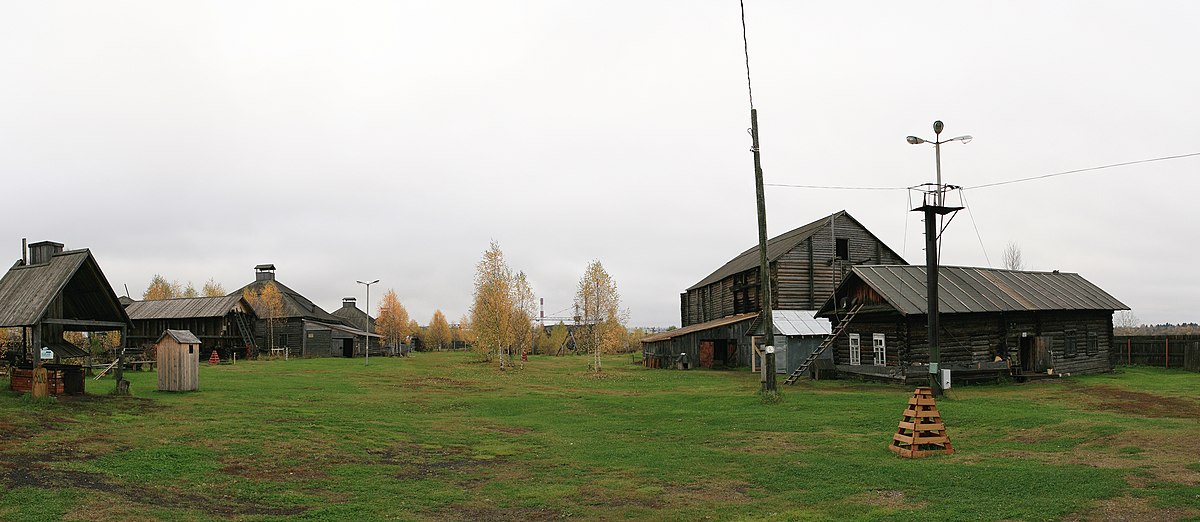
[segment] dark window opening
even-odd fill
[[[1087,339],[1086,354],[1090,356],[1098,355],[1098,347],[1099,341],[1097,333],[1088,333]]]
[[[1074,330],[1067,330],[1064,334],[1064,354],[1068,357],[1073,357],[1077,355],[1077,344]]]
[[[836,239],[836,259],[849,260],[849,239]]]

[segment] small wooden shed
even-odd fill
[[[198,376],[200,345],[200,341],[190,330],[175,330],[167,329],[155,344],[158,382],[158,391],[194,391],[198,389]]]

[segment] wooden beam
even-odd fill
[[[42,324],[52,324],[68,326],[89,327],[96,327],[100,330],[119,330],[125,328],[126,324],[121,322],[103,321],[76,319],[65,319],[48,318],[40,320]]]

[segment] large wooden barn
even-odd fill
[[[206,350],[217,350],[221,358],[230,358],[235,352],[242,360],[254,351],[256,317],[248,302],[239,293],[226,296],[183,298],[143,301],[131,301],[124,307],[133,325],[128,334],[130,345],[147,347],[156,343],[167,330],[186,330],[198,337]]]
[[[247,292],[258,295],[268,283],[275,285],[282,295],[283,311],[275,319],[275,324],[268,326],[267,322],[271,314],[259,305],[250,303],[257,318],[254,330],[256,343],[260,350],[274,349],[278,355],[305,356],[323,357],[327,356],[350,357],[363,354],[369,340],[376,347],[380,336],[357,328],[324,310],[302,295],[276,280],[274,264],[262,264],[255,267],[255,281],[229,294],[229,296],[243,296]],[[268,340],[268,334],[274,337]]]
[[[83,393],[82,369],[79,364],[64,364],[72,361],[79,362],[87,353],[64,340],[64,332],[102,332],[119,331],[124,335],[129,325],[129,319],[94,257],[88,249],[64,251],[62,243],[45,241],[28,245],[28,255],[17,261],[0,280],[0,327],[21,329],[21,347],[14,358],[16,363],[11,386],[18,390],[27,379],[31,384],[33,367],[40,362],[42,348],[47,347],[54,355],[54,360],[45,365],[58,389],[66,393]]]
[[[680,294],[682,328],[643,339],[643,351],[647,359],[678,358],[680,353],[685,353],[692,366],[749,366],[752,351],[747,333],[761,309],[759,248],[755,246],[746,250]],[[906,264],[901,257],[846,211],[840,211],[770,239],[766,245],[773,290],[773,310],[814,311],[830,296],[836,286],[853,266],[867,264],[877,265]]]
[[[1076,273],[1042,272],[943,266],[939,269],[940,367],[950,370],[955,379],[1012,373],[1018,376],[1079,374],[1109,371],[1113,311],[1128,309],[1125,305]],[[828,319],[835,325],[848,321],[845,331],[832,345],[838,371],[867,377],[908,382],[928,382],[929,349],[927,335],[926,270],[924,266],[855,266],[817,314]]]

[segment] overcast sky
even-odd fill
[[[635,326],[679,324],[679,293],[757,241],[745,68],[737,0],[670,2],[303,2],[6,2],[0,5],[0,158],[6,219],[0,223],[0,251],[17,260],[21,237],[91,248],[115,289],[139,297],[155,273],[198,286],[213,277],[231,291],[252,280],[254,264],[274,262],[279,280],[332,311],[344,296],[364,296],[355,279],[380,279],[371,300],[390,287],[422,325],[439,308],[453,321],[469,310],[474,266],[493,238],[545,301],[547,315],[568,308],[587,262],[598,258],[615,278]],[[970,210],[954,220],[944,235],[944,265],[1000,266],[1005,243],[1018,242],[1030,269],[1076,271],[1130,306],[1143,322],[1200,321],[1200,269],[1196,269],[1200,156],[971,190],[974,185],[1103,165],[1200,151],[1200,78],[1195,65],[1200,4],[1192,2],[748,2],[746,15],[766,183],[903,187],[934,180],[933,147],[907,145],[906,134],[932,138],[931,121],[945,120],[945,136],[972,134],[974,142],[943,147],[944,181],[965,186]],[[835,191],[767,187],[769,234],[775,235],[845,208],[910,262],[923,262],[920,218],[908,212],[907,191]]]

